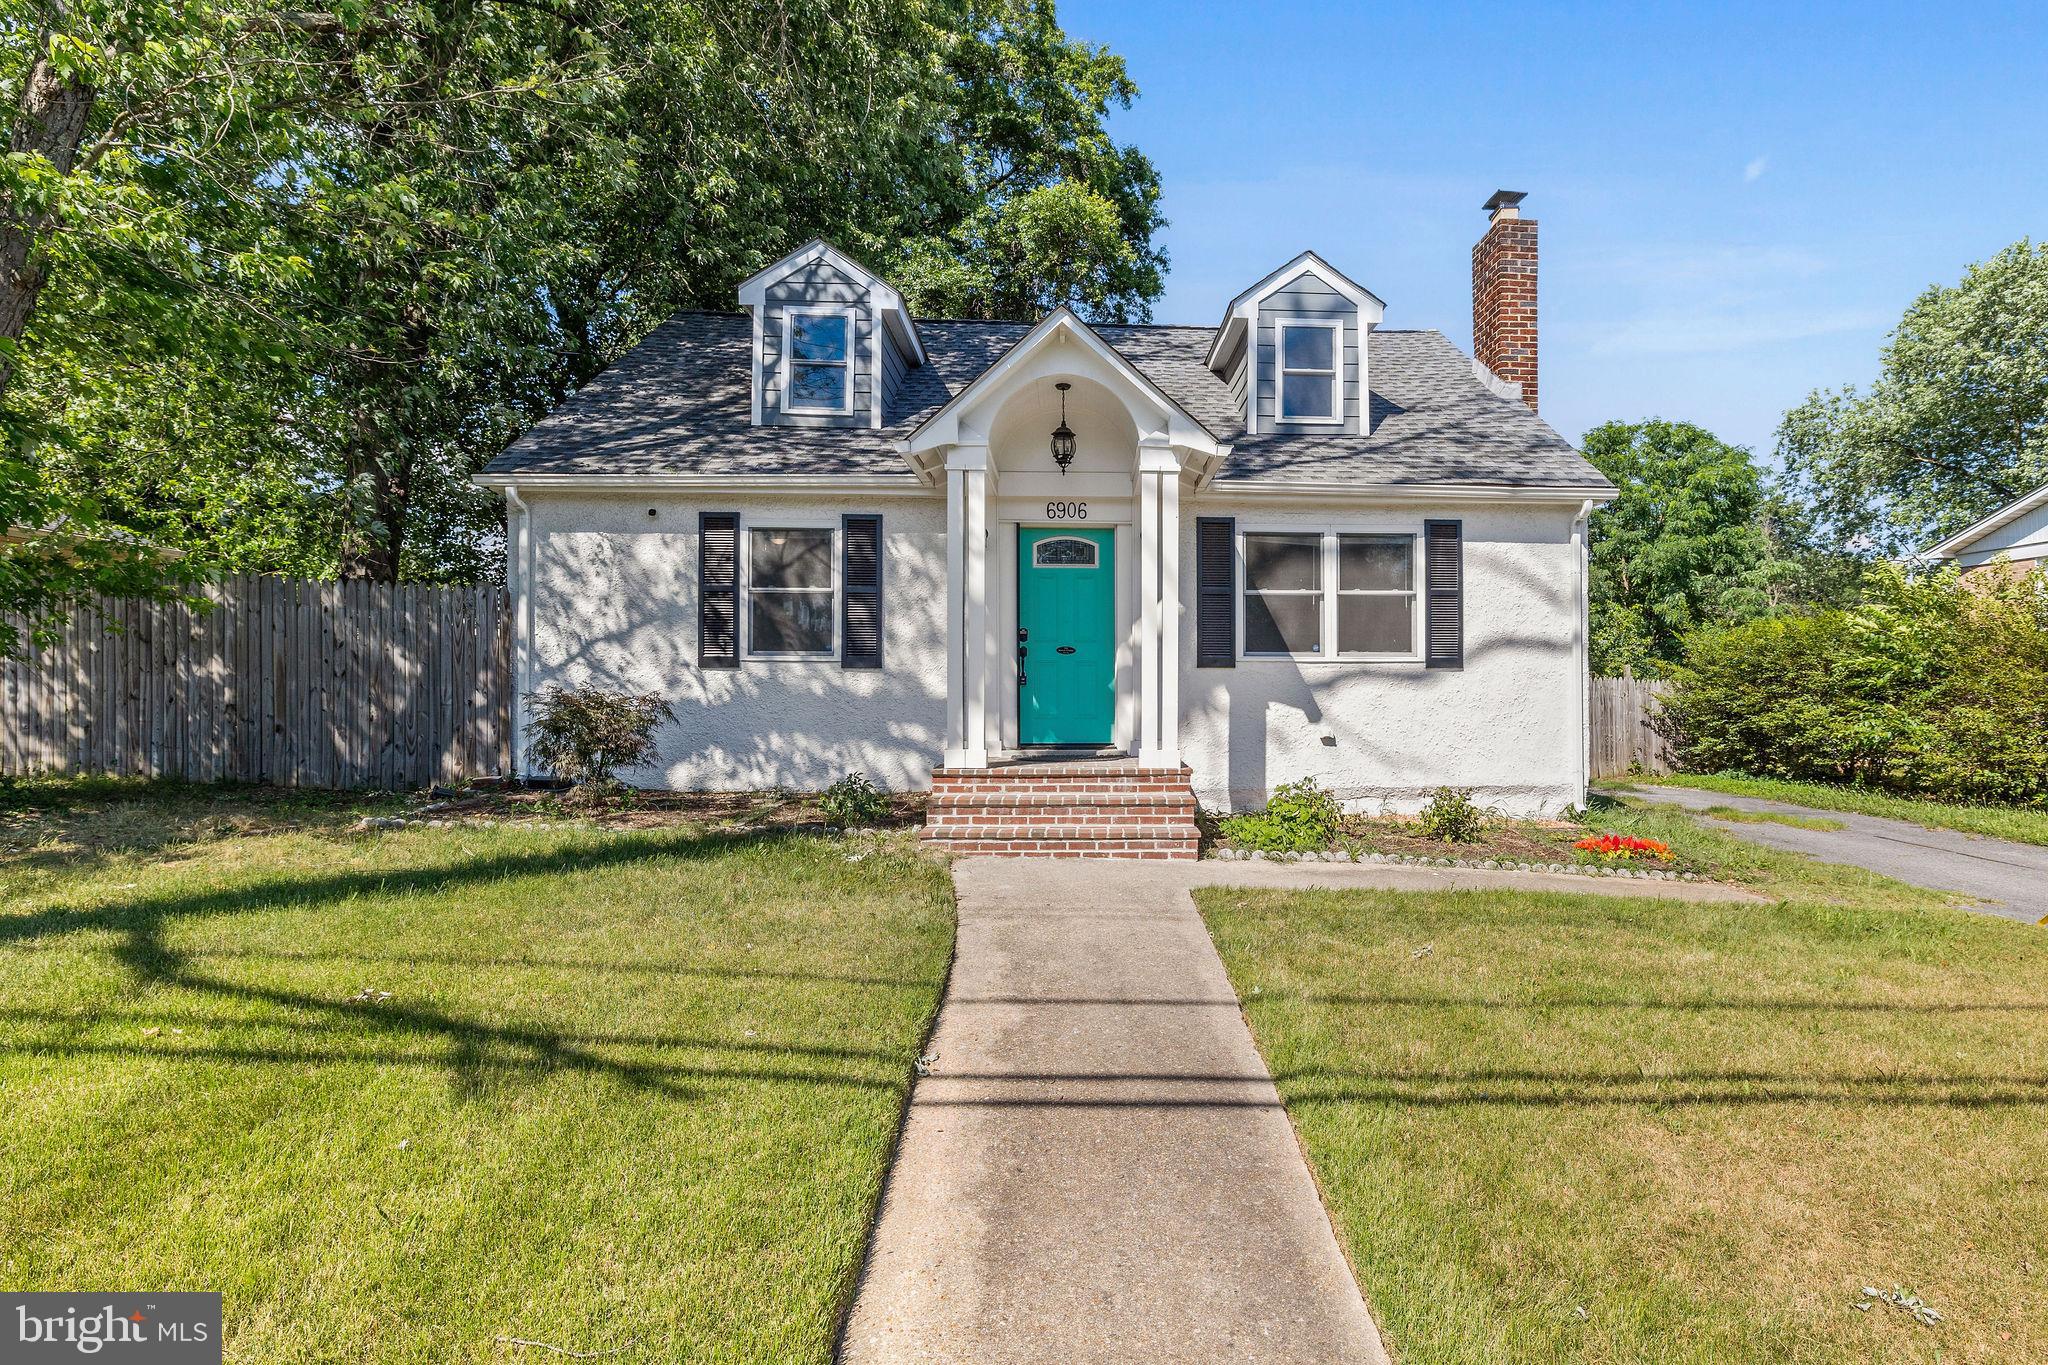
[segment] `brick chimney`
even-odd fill
[[[1538,222],[1521,216],[1522,192],[1499,190],[1483,206],[1490,214],[1489,227],[1472,251],[1472,292],[1474,355],[1500,379],[1520,384],[1522,398],[1532,410],[1538,409],[1538,339],[1537,320]]]

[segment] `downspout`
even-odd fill
[[[1589,799],[1590,766],[1589,649],[1589,616],[1590,604],[1588,524],[1595,500],[1588,499],[1583,502],[1574,519],[1571,538],[1577,564],[1578,586],[1578,607],[1575,625],[1576,683],[1580,742],[1578,747],[1580,806],[1584,807]]]
[[[511,671],[512,694],[508,710],[512,772],[508,775],[516,782],[525,772],[524,699],[529,686],[532,615],[531,598],[533,541],[530,510],[515,486],[508,483],[504,489],[510,514],[508,521],[512,531],[509,561],[514,570],[513,629]]]

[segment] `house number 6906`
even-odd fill
[[[1069,502],[1048,502],[1046,506],[1046,516],[1048,520],[1080,520],[1084,521],[1088,519],[1088,507],[1086,501],[1073,501]]]

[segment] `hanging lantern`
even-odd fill
[[[1077,447],[1075,434],[1066,423],[1066,393],[1071,387],[1070,383],[1062,381],[1055,384],[1061,395],[1061,421],[1051,435],[1050,448],[1053,458],[1063,476],[1075,456]]]

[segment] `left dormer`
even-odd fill
[[[740,303],[751,313],[753,329],[752,420],[755,425],[810,427],[883,427],[906,372],[925,362],[925,352],[900,294],[865,267],[822,240],[813,240],[748,278],[738,289]]]

